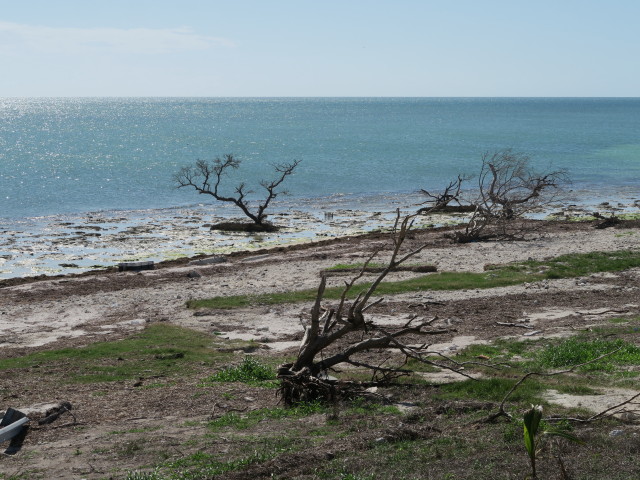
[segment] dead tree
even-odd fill
[[[327,375],[339,365],[344,364],[367,369],[372,373],[372,383],[384,382],[412,372],[405,367],[408,358],[462,373],[463,365],[437,353],[429,351],[429,343],[407,344],[407,337],[425,336],[447,333],[451,329],[435,327],[436,318],[427,320],[414,317],[399,328],[385,328],[367,317],[368,312],[384,299],[371,300],[377,289],[386,276],[399,265],[425,249],[426,244],[407,250],[402,247],[412,226],[415,215],[408,216],[401,220],[397,215],[391,247],[391,256],[382,272],[351,301],[346,300],[350,293],[357,288],[356,282],[362,277],[368,265],[381,251],[376,251],[370,256],[358,275],[346,283],[337,305],[328,308],[322,305],[326,284],[326,276],[322,276],[314,304],[304,324],[305,331],[296,362],[279,366],[278,375],[281,383],[280,392],[285,403],[289,405],[301,401],[334,398],[340,388],[346,388],[347,384],[336,381]],[[358,355],[372,352],[399,353],[402,360],[393,365],[388,364],[387,359],[376,365]],[[434,360],[434,355],[439,357],[441,361]]]
[[[461,203],[461,189],[464,182],[470,179],[470,177],[458,175],[457,179],[450,182],[448,186],[441,192],[433,193],[422,188],[419,192],[427,197],[426,206],[419,209],[417,214],[424,214],[438,212],[453,212],[457,213],[472,212],[475,210],[474,205],[465,205]]]
[[[178,188],[187,187],[192,187],[200,194],[212,195],[218,201],[231,203],[237,206],[243,213],[247,217],[253,221],[258,230],[274,230],[273,226],[268,223],[266,210],[272,201],[278,196],[288,192],[277,190],[285,179],[292,174],[301,161],[296,160],[291,163],[277,164],[272,166],[278,175],[274,180],[268,181],[264,180],[259,183],[266,191],[266,195],[252,211],[247,196],[254,192],[247,189],[244,181],[235,187],[235,195],[226,195],[222,193],[221,187],[222,179],[231,169],[236,170],[242,162],[231,154],[226,154],[222,158],[218,157],[211,161],[199,160],[193,165],[184,167],[173,177]]]
[[[562,185],[568,180],[565,170],[557,170],[541,173],[533,169],[529,156],[507,149],[483,154],[476,192],[470,199],[465,201],[461,199],[462,184],[470,178],[458,176],[457,180],[451,182],[445,191],[445,196],[434,195],[427,191],[421,191],[430,198],[429,202],[435,206],[446,206],[453,202],[467,209],[471,214],[469,221],[463,230],[455,232],[452,236],[455,241],[462,243],[490,238],[516,238],[528,229],[525,217],[558,199]]]

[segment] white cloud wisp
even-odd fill
[[[21,54],[25,52],[52,54],[122,53],[129,54],[163,54],[208,49],[218,47],[233,47],[234,43],[227,39],[196,34],[192,29],[186,27],[165,29],[137,28],[128,29],[112,28],[60,28],[19,24],[0,21],[0,54]]]

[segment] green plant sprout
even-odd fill
[[[583,443],[581,440],[567,432],[545,426],[541,429],[542,413],[543,409],[541,405],[533,406],[524,415],[524,442],[529,458],[532,471],[531,479],[537,479],[536,464],[536,459],[542,448],[542,440],[538,437],[543,436],[559,436],[578,443]]]

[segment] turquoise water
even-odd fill
[[[302,163],[287,185],[292,200],[346,194],[365,195],[396,194],[437,187],[459,173],[476,171],[482,152],[507,147],[530,154],[539,165],[567,168],[577,190],[614,193],[621,189],[635,189],[640,183],[640,99],[431,99],[427,98],[359,99],[145,99],[44,99],[0,99],[0,217],[11,219],[97,211],[160,209],[211,201],[190,191],[173,189],[172,176],[182,165],[232,152],[245,162],[237,177],[229,179],[229,186],[244,179],[249,186],[270,175],[270,164],[301,159]]]

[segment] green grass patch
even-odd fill
[[[232,357],[232,353],[216,351],[214,345],[221,340],[204,333],[166,324],[153,324],[125,339],[107,342],[100,342],[79,348],[68,348],[38,352],[24,356],[0,360],[0,371],[8,369],[39,369],[54,374],[60,369],[66,383],[86,383],[120,381],[143,377],[168,377],[183,373],[196,365],[213,365],[229,361]]]
[[[640,266],[640,251],[634,250],[618,250],[620,251],[602,252],[595,252],[583,254],[571,254],[560,256],[545,262],[535,262],[541,265],[547,265],[549,268],[545,275],[548,279],[559,278],[569,278],[583,276],[595,273],[604,272],[621,271]]]
[[[207,384],[219,382],[239,382],[252,385],[261,385],[265,382],[274,382],[276,379],[276,373],[273,368],[252,357],[246,356],[241,364],[227,367],[207,378],[204,383]]]
[[[640,333],[640,319],[636,318],[637,319],[628,319],[624,322],[618,321],[611,321],[609,325],[595,326],[591,329],[592,333],[602,338],[604,337],[622,335],[628,334],[633,335]]]
[[[486,273],[469,273],[447,272],[437,273],[417,278],[394,282],[382,282],[376,291],[377,295],[390,295],[409,292],[415,292],[431,290],[450,290],[490,288],[516,284],[531,280],[530,276],[513,270],[505,270]],[[227,309],[247,307],[254,305],[268,305],[314,301],[317,293],[317,289],[306,289],[308,290],[252,295],[242,295],[196,300],[189,300],[186,305],[190,308],[208,308]],[[343,287],[332,287],[325,290],[324,298],[330,300],[338,300],[341,296]],[[357,284],[352,290],[352,298],[369,287],[370,283]]]
[[[318,413],[323,413],[328,411],[326,406],[316,402],[302,403],[293,407],[287,408],[282,407],[258,409],[244,413],[234,412],[230,412],[208,423],[208,426],[214,433],[224,428],[232,428],[238,430],[245,430],[253,426],[262,421],[269,419],[299,418]]]
[[[610,323],[617,324],[625,324],[633,322],[640,322],[640,318],[634,318],[634,319],[622,317],[615,317],[617,318],[612,318],[608,320]]]
[[[345,413],[359,415],[377,415],[381,414],[394,415],[400,415],[401,413],[400,409],[396,406],[392,405],[386,405],[369,401],[363,398],[356,398],[349,403],[348,408],[346,408]]]
[[[580,384],[566,383],[562,383],[555,386],[554,387],[558,392],[566,394],[583,396],[586,395],[600,395],[601,392],[590,387],[586,385]]]
[[[486,272],[443,272],[430,274],[407,280],[382,282],[375,293],[381,296],[412,292],[442,290],[485,289],[519,284],[547,279],[572,278],[602,272],[620,271],[640,266],[640,250],[622,250],[609,252],[596,252],[584,254],[570,254],[543,261],[531,261],[502,265],[496,265]],[[317,288],[304,290],[250,295],[230,296],[196,300],[189,300],[186,305],[190,308],[204,308],[227,309],[247,307],[253,305],[272,305],[276,304],[314,301],[317,293]],[[335,300],[339,299],[343,291],[342,287],[326,288],[324,299]],[[369,287],[370,283],[361,283],[352,289],[352,297]]]
[[[580,367],[581,371],[595,371],[612,372],[621,366],[640,365],[640,347],[619,339],[615,340],[605,340],[601,339],[587,340],[576,338],[570,338],[558,344],[549,346],[539,351],[536,355],[536,359],[540,366],[550,369],[554,369],[578,365],[595,359],[602,355],[618,350],[617,352],[596,362]]]
[[[244,455],[240,455],[236,458],[229,459],[227,455],[213,454],[205,452],[197,452],[177,460],[165,462],[159,465],[152,472],[129,472],[124,480],[203,480],[234,471],[240,470],[254,464],[268,461],[285,452],[295,450],[296,446],[293,443],[293,439],[279,437],[266,439],[257,442],[257,445],[251,445],[250,451]]]
[[[491,401],[500,402],[518,380],[509,378],[487,378],[489,379],[469,380],[440,386],[440,391],[437,397],[443,400],[458,400],[462,399]],[[541,403],[540,396],[544,390],[544,386],[540,382],[535,379],[529,379],[519,386],[509,398],[509,402],[517,402],[538,404]]]

